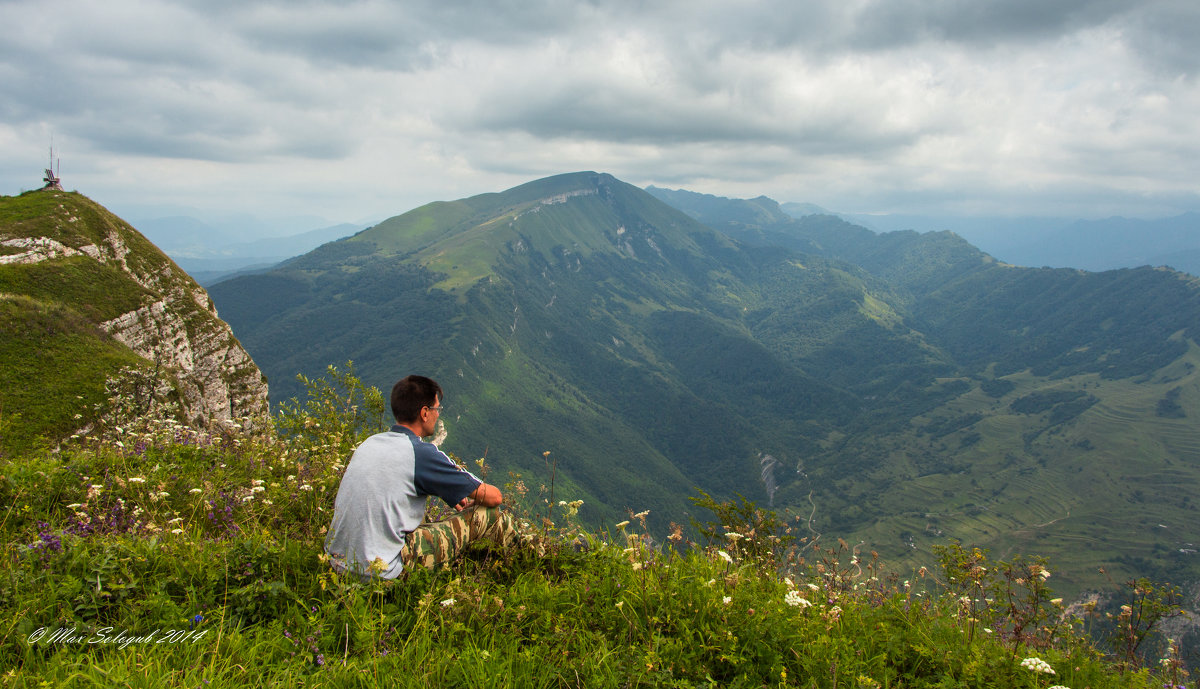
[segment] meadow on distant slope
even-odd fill
[[[164,414],[135,415],[129,399],[113,399],[93,428],[68,442],[7,458],[2,469],[4,572],[0,579],[0,655],[5,681],[15,686],[64,685],[305,686],[525,686],[1074,687],[1191,687],[1179,639],[1169,643],[1153,629],[1178,614],[1176,591],[1164,584],[1134,581],[1110,607],[1071,606],[1053,594],[1053,565],[1031,556],[995,561],[979,549],[947,542],[936,562],[907,573],[890,572],[875,556],[828,536],[814,542],[797,531],[794,522],[742,500],[721,503],[701,493],[692,502],[712,515],[656,540],[645,530],[645,512],[591,531],[577,523],[578,501],[518,475],[501,477],[515,512],[552,545],[544,560],[522,551],[477,550],[451,568],[366,584],[345,580],[331,571],[320,547],[341,472],[353,446],[383,420],[382,396],[348,371],[330,370],[328,378],[307,381],[308,399],[283,406],[275,434],[205,433],[182,426]]]

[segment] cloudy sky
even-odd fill
[[[606,171],[628,182],[733,196],[809,202],[842,212],[1160,217],[1200,208],[1200,50],[1200,5],[1193,0],[436,0],[426,1],[0,0],[0,194],[39,187],[52,137],[65,183],[127,217],[188,208],[204,213],[252,213],[259,216],[314,215],[337,221],[374,221],[430,202],[501,190],[539,177],[581,170]]]

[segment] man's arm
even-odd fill
[[[503,504],[503,497],[501,491],[495,486],[485,483],[481,483],[476,489],[455,507],[460,511],[471,504],[476,504],[485,507],[495,507]]]

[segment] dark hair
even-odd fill
[[[442,388],[433,380],[423,376],[411,375],[395,383],[391,392],[390,401],[392,412],[396,420],[401,423],[416,421],[420,416],[421,409],[427,406],[434,406],[442,396]]]

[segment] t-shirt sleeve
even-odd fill
[[[439,497],[449,505],[456,505],[478,488],[483,482],[469,472],[459,468],[443,453],[431,444],[423,443],[414,447],[415,461],[414,485],[420,493]]]

